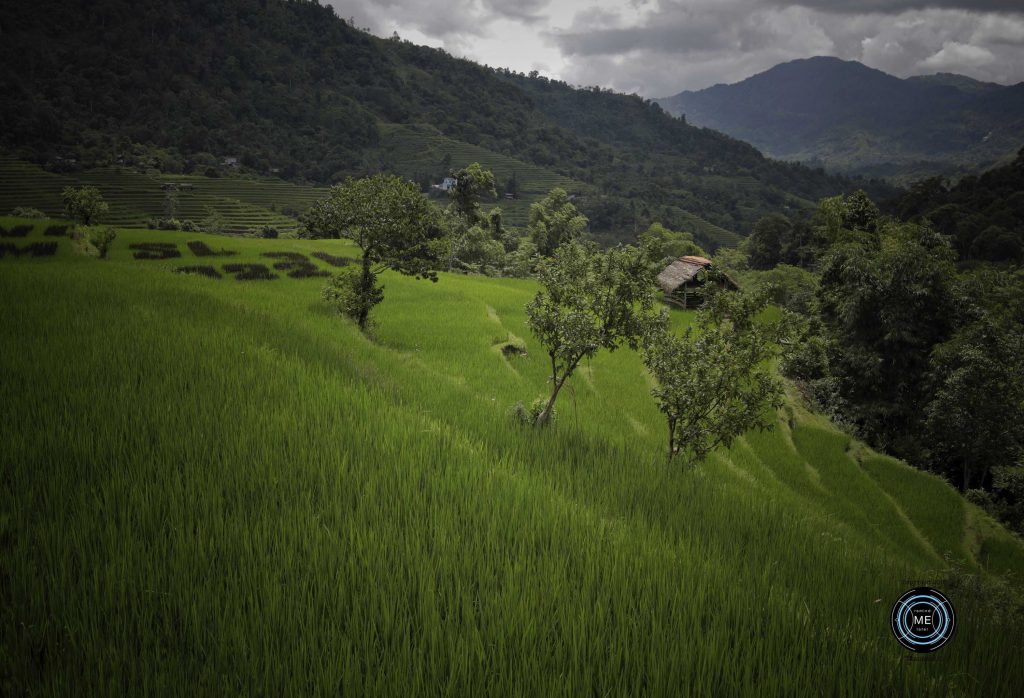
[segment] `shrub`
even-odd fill
[[[133,255],[135,259],[142,260],[160,260],[181,257],[181,254],[176,245],[169,243],[134,243],[129,245],[129,249],[137,251]]]
[[[20,207],[20,206],[13,209],[10,215],[16,217],[36,219],[41,219],[46,218],[46,214],[39,210],[31,207]]]
[[[66,236],[68,225],[51,225],[45,229],[44,234],[46,236],[54,236],[58,237],[62,236]]]
[[[521,401],[516,403],[510,408],[509,413],[514,422],[520,425],[530,427],[534,426],[547,405],[548,399],[544,397],[538,397],[527,407]],[[547,418],[548,422],[554,422],[557,413],[553,407]]]
[[[237,252],[224,249],[217,251],[214,250],[201,241],[190,241],[186,243],[191,252],[198,257],[232,256],[237,254]]]
[[[52,256],[56,253],[57,247],[57,242],[35,242],[20,248],[16,245],[12,243],[0,243],[0,259],[8,255],[16,257],[26,255],[24,256],[41,257]]]
[[[111,245],[116,238],[116,232],[112,227],[108,227],[101,230],[89,232],[89,241],[97,250],[100,259],[106,259]]]
[[[7,238],[25,238],[31,231],[33,226],[24,225],[20,225],[9,229],[0,228],[0,237]]]
[[[273,280],[278,278],[266,266],[259,264],[228,264],[223,267],[225,272],[235,275],[235,279],[239,281],[250,280]]]
[[[279,237],[279,232],[276,228],[269,226],[263,226],[259,233],[260,237],[267,239],[275,239]]]
[[[222,275],[217,271],[215,267],[207,265],[193,265],[189,266],[179,266],[174,269],[174,273],[189,274],[195,274],[218,279],[222,278]]]
[[[150,229],[165,230],[182,230],[182,223],[176,219],[172,218],[150,218],[147,222],[147,227]]]
[[[315,251],[312,256],[333,266],[338,267],[344,267],[354,261],[352,258],[341,256],[335,256],[325,252]]]
[[[200,227],[193,221],[189,220],[185,220],[181,222],[181,227],[180,229],[184,232],[200,232]]]

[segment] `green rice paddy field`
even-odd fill
[[[25,238],[0,239],[0,244],[56,243],[55,256],[4,253],[0,266],[0,695],[16,695],[783,696],[1011,696],[1024,684],[1024,631],[993,613],[987,599],[947,580],[953,568],[986,579],[1024,580],[1024,546],[943,482],[865,448],[790,398],[771,432],[748,434],[691,471],[663,464],[663,428],[639,357],[627,350],[601,355],[577,373],[560,399],[554,428],[540,432],[514,426],[508,408],[546,392],[546,359],[526,328],[523,306],[536,290],[533,281],[442,274],[437,284],[389,275],[371,339],[332,313],[318,297],[324,278],[290,278],[264,252],[300,253],[318,270],[332,269],[311,252],[352,257],[356,251],[337,241],[232,239],[191,233],[121,230],[107,262],[74,252],[71,239],[42,234],[52,222],[0,220],[1,226],[34,225]],[[926,661],[913,661],[889,633],[889,611],[899,593],[928,581],[950,594],[960,621],[952,642]],[[138,260],[129,244],[172,244],[180,258]],[[239,281],[223,266],[262,263],[276,279]],[[212,265],[222,278],[171,273],[182,265]],[[530,353],[506,358],[498,347],[518,337]],[[236,255],[196,257],[187,242]]]

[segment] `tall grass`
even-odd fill
[[[964,601],[957,635],[933,662],[909,662],[888,631],[889,606],[907,584],[941,565],[919,542],[947,506],[948,492],[905,509],[846,455],[847,437],[797,417],[792,433],[782,414],[774,432],[751,434],[691,472],[667,467],[661,456],[663,426],[638,357],[629,350],[600,355],[576,377],[560,400],[554,429],[519,429],[507,416],[509,405],[547,391],[545,358],[525,327],[522,306],[537,289],[528,281],[445,275],[436,285],[387,274],[371,338],[319,302],[320,279],[248,284],[169,273],[182,260],[133,262],[129,243],[186,241],[174,233],[122,231],[107,263],[73,256],[63,240],[54,260],[0,260],[0,293],[5,305],[0,341],[0,551],[0,672],[5,694],[524,695],[1013,695],[1024,679],[1021,635]],[[233,262],[256,262],[264,252],[354,254],[339,242],[237,240]],[[506,358],[497,348],[512,335],[529,353]],[[1024,558],[1018,542],[989,537],[1005,556]],[[217,247],[217,238],[187,234]]]

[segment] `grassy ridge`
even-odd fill
[[[53,259],[0,259],[0,287],[6,314],[0,329],[0,438],[4,477],[0,482],[0,620],[4,693],[195,693],[471,695],[687,694],[1012,695],[1024,677],[1019,631],[993,622],[968,598],[954,600],[961,617],[956,637],[936,662],[907,662],[888,631],[889,606],[909,580],[942,573],[938,542],[973,537],[1006,567],[1024,560],[1021,544],[996,526],[967,528],[967,517],[946,516],[951,498],[974,511],[941,481],[869,453],[859,467],[847,438],[794,406],[780,412],[775,431],[750,434],[691,473],[666,468],[661,460],[662,428],[638,357],[628,350],[602,355],[571,380],[552,430],[518,430],[505,415],[509,405],[545,391],[545,360],[524,325],[523,305],[536,290],[532,282],[444,274],[437,285],[389,275],[372,342],[326,310],[317,298],[322,279],[233,282],[166,273],[178,264],[266,261],[263,251],[353,253],[339,241],[233,240],[202,235],[123,231],[106,263],[73,254],[66,239]],[[144,240],[176,243],[182,259],[136,262],[126,245]],[[238,252],[232,258],[189,258],[187,239]],[[506,359],[496,347],[511,336],[523,339],[530,354]]]

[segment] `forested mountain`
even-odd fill
[[[817,57],[784,63],[733,85],[720,85],[659,100],[666,109],[693,124],[714,128],[754,144],[772,157],[821,163],[832,170],[904,178],[930,173],[962,173],[991,164],[1016,151],[1024,141],[1024,84],[1006,87],[958,75],[946,74],[900,79],[856,62],[827,57]]]
[[[950,237],[961,259],[1011,263],[1024,260],[1024,147],[1012,163],[991,170],[979,176],[964,177],[952,185],[938,177],[921,181],[887,206],[890,211],[904,220],[927,221],[939,232]]]
[[[865,186],[877,196],[887,194],[885,187],[831,177],[805,167],[768,160],[751,146],[718,133],[693,127],[639,97],[576,89],[563,83],[496,70],[400,40],[381,40],[357,29],[315,2],[178,0],[142,4],[124,0],[69,2],[24,0],[5,4],[0,55],[4,69],[0,75],[0,140],[12,155],[62,169],[121,162],[176,172],[216,173],[230,157],[244,170],[324,183],[383,169],[418,175],[382,148],[382,133],[395,124],[409,125],[545,168],[579,182],[579,206],[590,217],[592,230],[608,237],[626,238],[656,219],[683,230],[705,221],[743,235],[768,210],[803,208],[820,197]],[[445,163],[439,161],[431,177],[444,174]]]

